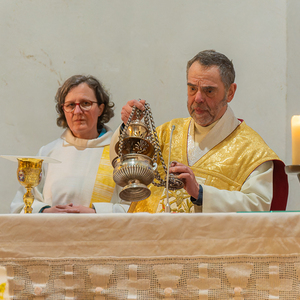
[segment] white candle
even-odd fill
[[[299,114],[297,117],[296,115],[292,117],[291,122],[292,141],[292,164],[295,165],[300,165],[300,118]]]

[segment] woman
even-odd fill
[[[60,138],[39,149],[38,156],[48,156],[60,161],[62,163],[44,163],[41,183],[33,191],[35,199],[32,206],[33,213],[90,213],[127,212],[128,207],[127,203],[119,199],[112,177],[112,169],[109,158],[109,148],[112,132],[105,124],[114,116],[113,110],[114,104],[109,101],[109,96],[96,78],[91,76],[76,75],[69,78],[58,90],[55,98],[56,102],[56,109],[58,113],[57,125],[66,129]],[[11,213],[17,213],[22,212],[24,207],[23,198],[25,190],[22,186],[18,191],[11,205]]]

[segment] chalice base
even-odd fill
[[[133,181],[135,182],[131,182],[123,188],[119,195],[121,199],[125,200],[126,201],[135,202],[146,199],[147,198],[150,196],[151,192],[147,187],[146,185],[141,183],[137,180]]]
[[[32,209],[33,210],[31,206],[29,204],[27,207],[27,204],[24,208],[24,212],[25,214],[30,213],[32,213]]]

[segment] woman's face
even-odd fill
[[[74,136],[78,138],[87,139],[96,139],[99,135],[97,128],[98,117],[103,113],[104,108],[104,104],[98,105],[94,90],[89,87],[86,83],[82,83],[77,86],[72,88],[69,92],[65,98],[64,106],[70,105],[75,107],[72,112],[68,112],[64,111],[67,123]],[[89,102],[93,102],[91,107],[88,111],[81,109],[80,105],[75,104],[85,103]]]

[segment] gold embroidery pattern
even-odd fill
[[[91,199],[90,208],[92,205],[92,203],[97,202],[110,202],[112,197],[115,185],[115,183],[113,180],[112,176],[113,172],[113,168],[111,165],[109,157],[109,146],[105,146],[103,151],[98,170],[96,177],[93,193]]]
[[[171,212],[176,213],[193,213],[194,211],[194,206],[192,202],[190,200],[190,196],[186,193],[184,189],[180,189],[180,190],[173,191],[169,191],[169,202],[171,210]],[[165,211],[165,207],[167,203],[166,190],[165,188],[162,197],[160,201],[156,213],[161,213]]]

